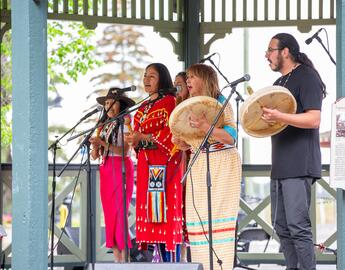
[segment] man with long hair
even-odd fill
[[[316,264],[309,211],[311,194],[311,185],[321,177],[321,156],[319,140],[319,128],[321,117],[322,100],[326,94],[326,88],[319,74],[306,54],[300,52],[299,44],[292,35],[285,33],[279,33],[272,37],[265,55],[272,70],[282,74],[274,83],[287,88],[295,98],[297,103],[297,110],[296,114],[283,113],[276,109],[263,108],[262,119],[268,122],[279,122],[287,124],[287,128],[272,137],[271,205],[272,221],[281,243],[281,247],[285,257],[286,265],[289,270],[295,269],[312,270],[316,269]]]

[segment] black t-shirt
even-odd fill
[[[319,129],[306,129],[287,126],[283,131],[271,137],[272,143],[272,164],[271,179],[281,179],[307,176],[317,178],[321,178],[321,158],[319,138]],[[302,113],[308,110],[321,110],[323,96],[322,95],[322,84],[316,72],[311,68],[305,65],[298,65],[292,72],[277,80],[274,85],[280,84],[289,89],[295,98],[297,103],[297,113]]]

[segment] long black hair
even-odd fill
[[[288,48],[292,59],[294,62],[302,64],[308,66],[314,70],[318,76],[322,85],[322,91],[323,97],[326,97],[327,92],[326,91],[326,86],[322,80],[321,77],[319,73],[315,68],[313,63],[312,62],[305,53],[300,52],[300,48],[298,43],[296,39],[290,34],[286,33],[279,33],[272,37],[272,39],[277,39],[279,42],[278,47],[281,49]]]
[[[173,88],[173,82],[170,75],[169,71],[165,65],[161,63],[151,63],[146,67],[146,71],[149,67],[152,67],[158,72],[159,76],[158,90],[166,90],[170,89],[170,90],[165,93],[168,95],[176,96],[176,93],[173,93],[171,90]]]

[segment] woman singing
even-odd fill
[[[235,229],[239,204],[240,194],[241,167],[239,153],[235,147],[235,143],[237,136],[231,105],[228,104],[224,112],[224,123],[222,127],[214,129],[208,141],[210,145],[209,152],[209,158],[211,182],[212,224],[213,249],[217,257],[214,257],[214,262],[218,262],[218,257],[222,262],[222,269],[233,269],[235,234]],[[205,151],[201,151],[188,176],[186,186],[186,220],[188,233],[191,249],[192,261],[203,263],[204,269],[209,269],[210,264],[209,259],[208,226],[209,222],[208,217],[208,203],[206,177],[207,173],[207,157]],[[195,97],[207,96],[215,99],[222,104],[225,100],[219,90],[217,75],[215,71],[209,66],[202,64],[196,64],[187,69],[187,84],[190,96]],[[204,115],[196,115],[191,113],[188,124],[193,128],[197,128],[201,134],[205,135],[208,131],[211,125]],[[191,159],[193,159],[193,154],[200,146],[203,139],[189,139],[186,141],[180,138],[174,138],[174,142],[183,150],[191,148],[192,152]],[[208,110],[212,110],[211,106]]]
[[[181,152],[177,150],[171,140],[172,135],[168,123],[169,117],[175,106],[175,98],[172,93],[165,92],[164,89],[171,89],[173,85],[171,77],[167,68],[162,63],[153,63],[146,67],[143,81],[145,90],[149,95],[149,100],[143,103],[134,116],[134,132],[132,136],[127,136],[126,140],[131,143],[137,150],[138,161],[137,166],[136,229],[136,238],[141,248],[146,248],[147,244],[160,244],[162,259],[165,261],[175,261],[170,252],[174,252],[177,244],[182,243],[182,186],[180,182],[182,171],[180,166],[181,160]]]
[[[104,215],[106,234],[106,247],[113,249],[114,259],[115,262],[125,262],[124,220],[122,183],[122,147],[124,146],[125,158],[126,180],[126,212],[128,217],[128,209],[132,195],[133,189],[133,164],[129,153],[130,148],[127,143],[123,146],[121,142],[121,131],[119,121],[116,120],[105,125],[98,130],[99,135],[93,137],[89,140],[92,146],[91,155],[93,159],[102,158],[100,166],[100,192]],[[135,102],[122,94],[113,89],[108,91],[107,95],[96,99],[98,103],[104,106],[108,118],[116,117],[119,113],[129,107],[133,106]],[[130,117],[125,116],[124,133],[128,133],[130,129]],[[128,247],[132,246],[128,236]]]

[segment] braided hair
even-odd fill
[[[326,90],[326,86],[322,80],[320,75],[318,71],[315,68],[313,63],[312,62],[305,53],[300,52],[300,48],[298,43],[296,39],[290,34],[286,33],[279,33],[272,37],[272,39],[277,39],[279,42],[278,47],[281,49],[288,48],[289,50],[291,59],[295,62],[298,63],[305,65],[311,68],[315,71],[319,78],[322,86],[322,93],[324,98],[325,98],[327,93]]]

